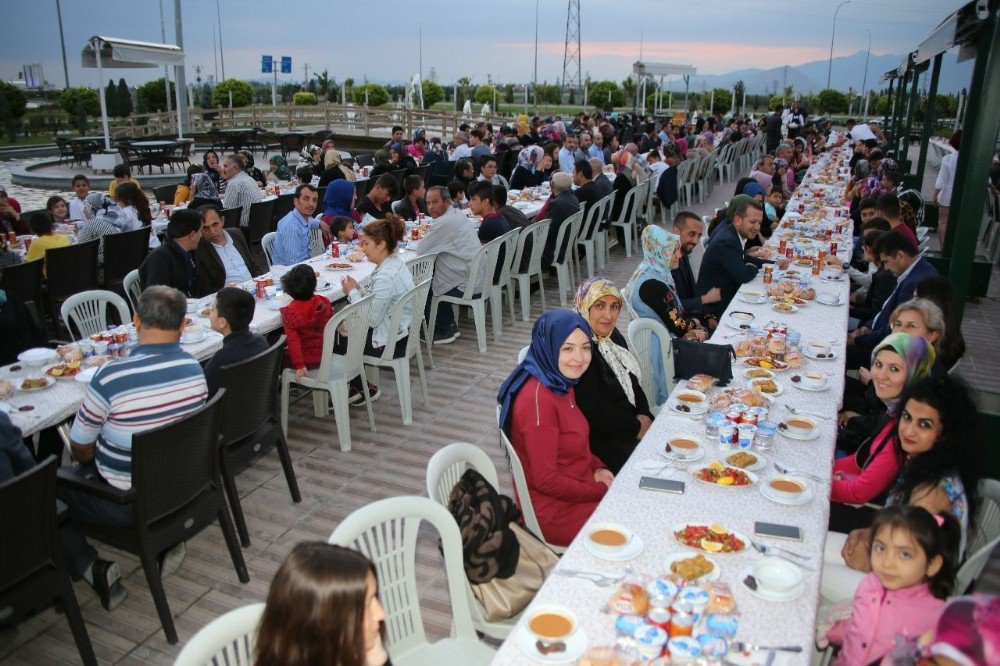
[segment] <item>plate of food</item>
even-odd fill
[[[758,479],[754,474],[738,468],[729,466],[719,461],[712,461],[706,465],[694,469],[691,473],[695,480],[711,485],[725,487],[748,487],[754,485]]]
[[[56,383],[56,379],[48,376],[37,376],[33,377],[28,377],[20,381],[16,386],[22,391],[38,391],[48,388]]]
[[[340,262],[334,262],[326,266],[327,270],[340,271],[349,271],[355,269],[350,263]]]
[[[672,528],[672,534],[677,541],[685,546],[706,552],[715,553],[739,553],[746,550],[749,540],[743,535],[716,523],[679,523]]]
[[[782,371],[786,370],[790,367],[788,363],[769,357],[753,357],[745,359],[744,363],[749,366],[757,368],[775,371]]]
[[[726,456],[724,460],[727,465],[747,471],[757,471],[765,467],[767,463],[767,459],[760,454],[755,452],[743,451],[737,451]]]
[[[762,368],[757,367],[748,369],[744,372],[744,376],[748,379],[772,379],[776,376],[773,371]]]
[[[782,386],[773,379],[764,377],[751,380],[750,385],[752,389],[769,397],[780,395],[783,391]]]
[[[788,302],[780,301],[782,302],[775,303],[772,307],[772,309],[780,313],[789,314],[798,312],[799,308],[798,306]]]
[[[71,379],[84,370],[81,361],[72,361],[72,362],[51,366],[45,370],[45,375],[58,379]]]
[[[691,556],[686,553],[681,552],[668,555],[664,561],[664,569],[688,582],[700,581],[711,582],[719,579],[720,575],[719,567],[712,559],[700,553]]]

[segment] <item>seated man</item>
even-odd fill
[[[758,164],[755,170],[750,173],[749,177],[757,181],[766,192],[772,183],[773,178],[775,171],[775,158],[768,154],[763,157]]]
[[[462,159],[466,159],[472,157],[472,149],[468,142],[466,135],[463,131],[455,132],[453,140],[453,147],[449,154],[448,161],[456,161]]]
[[[511,228],[509,223],[500,213],[497,209],[492,184],[485,182],[476,182],[470,189],[469,206],[473,214],[482,218],[478,231],[478,237],[483,245],[507,233]],[[499,259],[498,264],[503,260]]]
[[[85,201],[90,192],[90,188],[89,179],[84,174],[77,174],[72,179],[71,186],[76,196],[69,201],[69,213],[67,219],[71,221],[81,221],[87,219],[84,212]]]
[[[678,296],[684,309],[688,313],[696,316],[700,315],[704,306],[718,302],[721,298],[721,292],[718,287],[714,287],[704,294],[700,295],[696,294],[696,282],[690,262],[690,256],[694,249],[699,243],[704,232],[704,223],[701,218],[691,211],[682,211],[674,218],[672,232],[679,236],[683,255],[678,268],[671,270]]]
[[[437,254],[432,284],[432,293],[436,296],[448,295],[461,296],[464,292],[468,282],[470,262],[481,246],[477,234],[476,226],[460,211],[452,206],[448,190],[441,186],[434,186],[427,190],[427,207],[433,221],[429,230],[419,244],[420,255]],[[434,344],[448,344],[454,341],[459,335],[452,308],[442,303],[437,312],[433,335]],[[431,299],[428,297],[425,318],[429,319]],[[481,284],[476,291],[481,291]]]
[[[488,155],[481,160],[480,169],[480,174],[477,181],[487,181],[494,185],[502,185],[505,189],[509,187],[509,183],[503,176],[498,174],[498,158],[494,155]]]
[[[405,145],[408,143],[404,138],[404,129],[400,126],[392,126],[391,134],[391,138],[384,144],[383,148],[387,150],[394,144]]]
[[[240,227],[247,228],[251,204],[262,201],[261,191],[256,182],[246,171],[246,163],[244,157],[239,154],[230,154],[224,159],[223,168],[223,174],[226,179],[225,193],[223,200],[223,208],[227,209],[241,207]]]
[[[295,207],[278,222],[272,253],[272,265],[292,266],[307,260],[313,255],[311,230],[322,229],[327,235],[331,231],[327,224],[312,217],[318,202],[318,190],[310,184],[297,185],[293,202]]]
[[[543,268],[550,268],[556,256],[556,242],[560,228],[568,218],[580,210],[580,204],[575,194],[571,189],[572,182],[572,175],[567,172],[558,172],[552,175],[551,184],[552,196],[546,205],[544,215],[540,212],[535,218],[550,219],[551,222],[541,260]],[[562,260],[571,239],[567,235],[563,247],[559,249],[559,260]]]
[[[669,143],[663,147],[665,169],[657,183],[656,196],[662,207],[669,209],[678,199],[677,165],[683,160],[675,144]]]
[[[140,285],[144,290],[151,285],[165,285],[178,290],[189,297],[199,297],[205,293],[199,284],[193,254],[201,240],[202,215],[198,210],[183,209],[173,213],[168,225],[165,239],[162,245],[148,254],[139,268]]]
[[[114,177],[108,188],[108,195],[113,201],[115,198],[115,192],[118,185],[125,182],[133,182],[141,191],[141,186],[139,180],[131,178],[131,173],[129,167],[124,164],[119,164],[114,167],[113,172]]]
[[[425,185],[422,177],[418,175],[405,176],[403,180],[404,197],[397,204],[397,215],[405,220],[416,220],[419,213],[427,214],[427,209],[424,200],[426,193]]]
[[[140,341],[128,357],[114,360],[101,367],[89,385],[70,432],[72,455],[79,465],[63,468],[73,474],[126,490],[132,487],[132,435],[176,421],[203,406],[208,394],[202,366],[180,346],[179,341],[186,316],[187,304],[183,293],[165,286],[153,286],[142,292],[134,320]],[[132,507],[60,485],[56,494],[68,507],[71,520],[60,529],[65,560],[71,576],[76,580],[83,577],[99,595],[104,609],[111,610],[126,597],[117,563],[100,559],[74,521],[126,526],[132,523]],[[184,553],[183,543],[161,555],[161,575],[169,575],[179,565]]]
[[[483,159],[492,154],[490,147],[484,143],[484,132],[478,128],[472,130],[469,134],[469,145],[471,149],[470,156],[476,165],[481,165]]]
[[[224,336],[221,349],[217,351],[204,368],[209,395],[214,395],[220,386],[221,378],[221,369],[226,366],[239,363],[266,351],[269,347],[266,338],[248,329],[254,315],[255,305],[255,298],[243,289],[224,287],[216,295],[215,302],[209,317],[211,328]]]
[[[599,185],[595,182],[592,168],[588,160],[579,160],[574,164],[573,178],[573,182],[576,187],[575,194],[580,204],[583,205],[585,210],[588,210],[601,199],[603,198],[602,191]],[[611,183],[601,175],[601,180]]]
[[[524,212],[513,206],[508,205],[509,203],[507,189],[502,185],[493,185],[494,199],[496,203],[496,209],[508,222],[511,228],[523,228],[529,226],[533,221],[526,216]]]
[[[262,273],[253,258],[242,232],[235,228],[225,229],[219,209],[211,205],[204,205],[197,209],[202,215],[201,238],[195,251],[195,263],[199,285],[204,293],[211,293],[233,283],[238,284],[248,281]]]
[[[356,205],[356,209],[360,217],[362,226],[372,219],[382,219],[391,212],[391,202],[394,198],[397,187],[396,179],[390,174],[386,173],[380,176],[367,195],[361,198]]]

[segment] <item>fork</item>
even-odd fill
[[[773,556],[781,558],[793,563],[803,569],[810,571],[816,571],[816,569],[802,564],[802,561],[811,561],[808,557],[794,552],[785,550],[777,547],[764,545],[752,540],[751,544],[755,550],[766,556]]]
[[[779,474],[786,474],[796,476],[803,476],[821,483],[828,483],[829,481],[817,475],[798,470],[791,470],[774,463],[774,467]]]
[[[619,583],[624,579],[624,575],[614,577],[608,576],[595,572],[582,571],[563,569],[561,570],[555,570],[553,574],[567,577],[580,578],[591,582],[600,587],[605,587]]]
[[[812,412],[799,409],[785,403],[784,407],[794,415],[806,415],[815,417],[824,420],[828,420],[833,417],[822,415]]]
[[[759,646],[743,641],[735,641],[730,643],[730,652],[772,651],[776,651],[800,653],[803,651],[802,647],[797,645],[779,646]]]

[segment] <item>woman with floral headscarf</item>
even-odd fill
[[[292,174],[288,166],[286,159],[281,155],[272,155],[269,160],[269,170],[268,174],[278,181],[288,181],[292,179]]]
[[[576,386],[577,403],[590,425],[590,451],[603,461],[612,472],[618,473],[650,426],[652,418],[646,397],[639,383],[640,369],[638,361],[628,348],[625,338],[616,326],[624,301],[620,291],[614,283],[598,275],[587,280],[579,288],[576,297],[576,310],[589,323],[594,336],[594,346],[590,365]]]
[[[537,145],[531,145],[525,147],[519,152],[516,166],[512,172],[509,181],[510,185],[510,189],[519,190],[540,185],[536,173],[544,154],[543,148]]]

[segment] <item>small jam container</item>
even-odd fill
[[[672,580],[666,577],[659,577],[647,586],[647,591],[651,599],[655,597],[664,597],[669,605],[677,595],[681,588]]]
[[[639,615],[620,615],[615,622],[615,628],[618,635],[622,637],[632,638],[638,628],[647,624],[646,619]]]
[[[729,638],[735,637],[738,631],[739,623],[737,616],[729,614],[709,614],[705,620],[705,626],[708,632],[714,635]]]
[[[700,646],[702,656],[719,658],[725,656],[728,652],[728,642],[723,637],[707,633],[698,635],[697,640]]]
[[[709,602],[710,596],[707,590],[698,586],[689,586],[682,588],[677,599],[690,605],[692,611],[697,617],[703,613]]]

